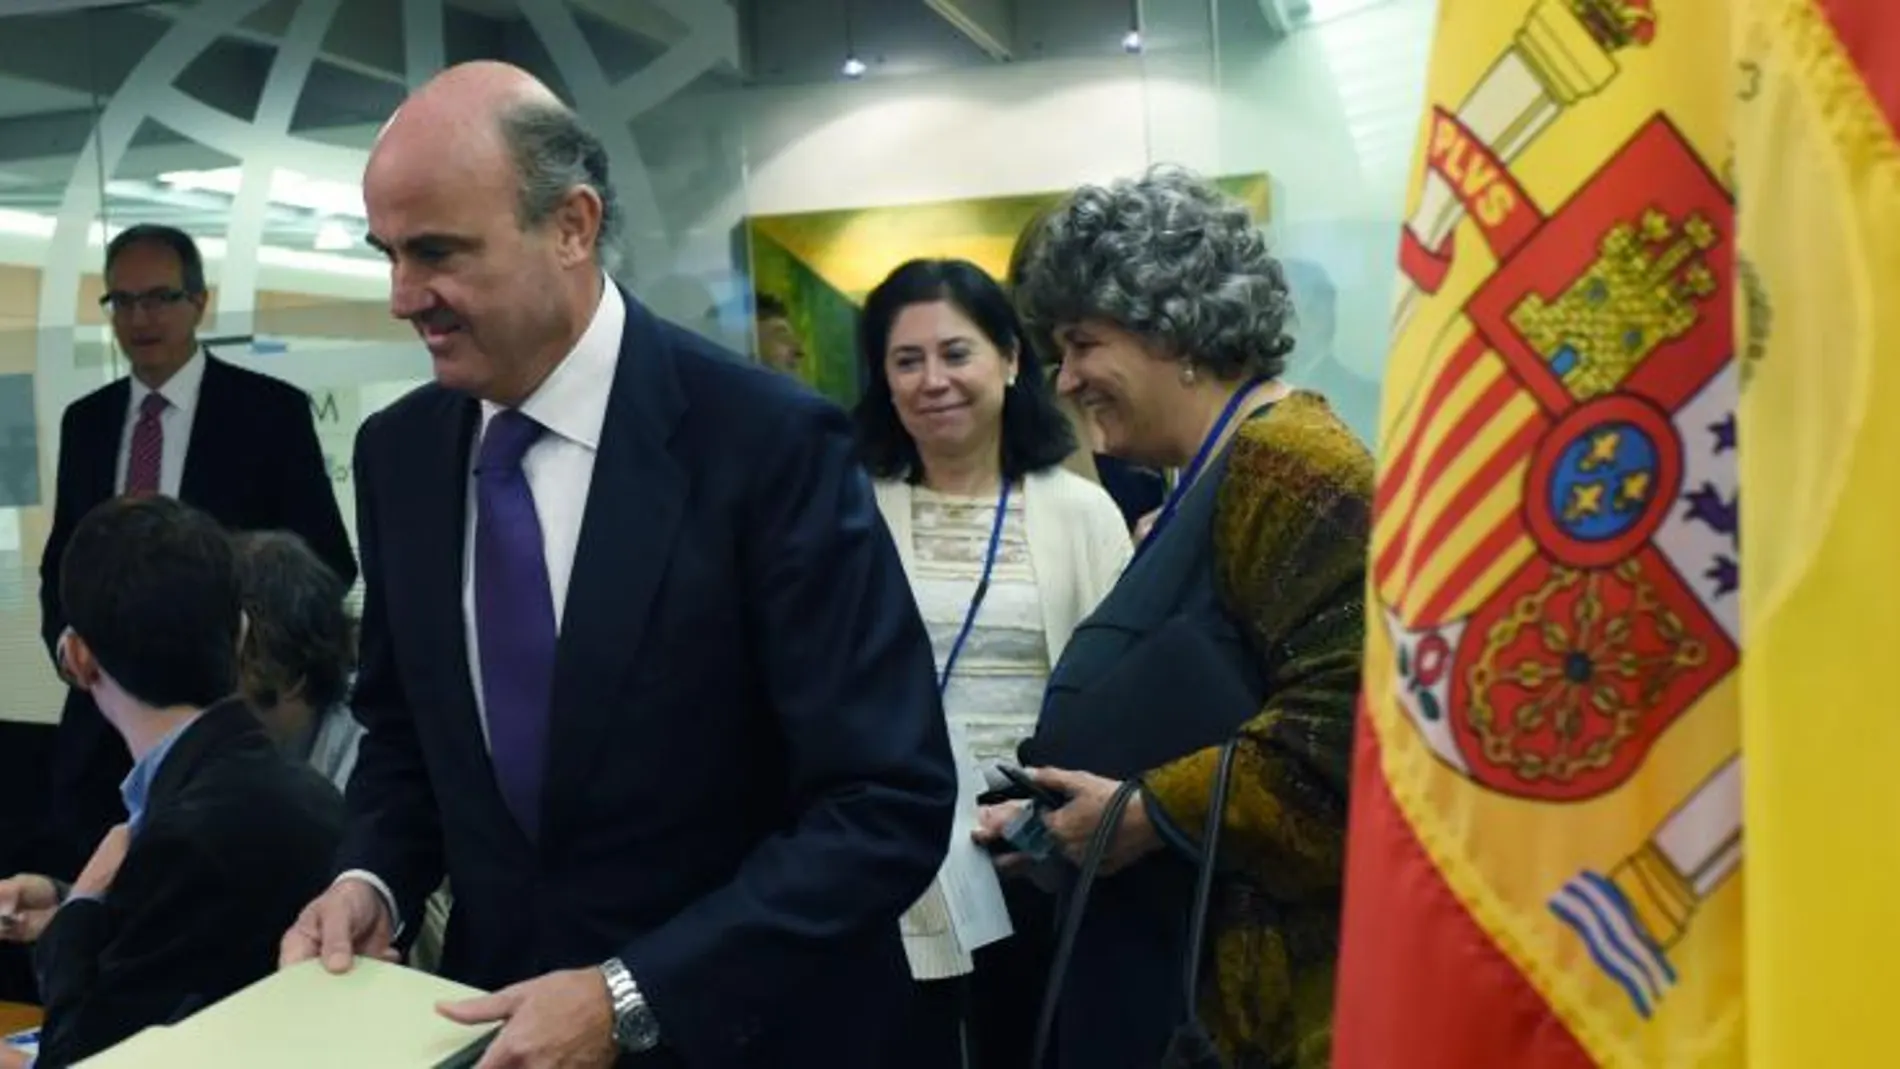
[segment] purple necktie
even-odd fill
[[[529,838],[537,838],[556,645],[556,623],[540,525],[532,492],[522,469],[522,458],[545,428],[516,410],[504,409],[491,418],[482,438],[477,469],[477,515],[474,581],[481,679],[492,761],[501,793]]]

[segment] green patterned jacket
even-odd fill
[[[1218,493],[1214,526],[1215,577],[1224,606],[1243,627],[1266,669],[1270,695],[1264,708],[1242,730],[1219,847],[1222,871],[1199,1012],[1233,1069],[1326,1069],[1330,1055],[1332,999],[1338,946],[1352,729],[1362,667],[1365,571],[1370,535],[1373,463],[1367,450],[1318,395],[1298,391],[1237,431]],[[1156,820],[1196,842],[1204,826],[1219,749],[1208,749],[1153,770],[1141,778]]]

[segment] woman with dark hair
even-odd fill
[[[281,530],[233,533],[234,562],[246,621],[239,662],[239,688],[281,750],[292,759],[303,761],[345,792],[365,730],[346,703],[356,666],[355,625],[346,608],[347,585],[295,534]],[[437,969],[451,901],[446,882],[429,898],[409,952],[409,964],[429,972]]]
[[[307,762],[342,790],[346,788],[363,731],[345,703],[355,666],[354,626],[344,606],[348,587],[297,535],[282,531],[241,532],[232,536],[240,593],[247,620],[240,660],[240,688],[282,750],[294,759]]]
[[[1052,674],[1037,728],[1020,750],[1041,785],[1067,798],[1040,819],[1069,862],[1058,881],[1060,910],[1082,903],[1052,1017],[1055,1067],[1149,1069],[1161,1063],[1177,1027],[1196,1019],[1232,1069],[1322,1069],[1329,1060],[1354,700],[1359,687],[1373,465],[1365,448],[1322,398],[1284,383],[1291,305],[1284,273],[1246,209],[1202,178],[1162,167],[1139,179],[1077,190],[1038,229],[1022,263],[1016,297],[1029,323],[1052,336],[1061,354],[1059,387],[1093,416],[1107,452],[1149,467],[1179,471],[1175,486],[1118,585],[1076,632]],[[1190,1003],[1184,972],[1204,835],[1217,831],[1207,968]],[[1014,803],[985,810],[979,838],[992,841],[1015,812]],[[1074,866],[1097,856],[1101,880],[1077,895]],[[1230,780],[1229,801],[1210,823],[1214,784]]]
[[[899,267],[867,297],[859,329],[866,388],[855,411],[860,450],[936,650],[940,688],[955,747],[982,766],[1009,759],[1033,726],[1050,666],[1059,659],[1074,627],[1110,588],[1133,550],[1119,511],[1099,486],[1061,466],[1075,444],[1012,305],[995,280],[973,264],[955,260],[914,260]],[[1020,989],[1039,985],[1043,958],[1034,948],[1041,926],[1031,917],[1015,916],[1017,936],[975,955],[958,943],[940,881],[904,916],[903,929],[913,975],[919,982],[919,1020],[907,1031],[908,1049],[893,1065],[955,1065],[960,1046],[972,1043],[985,1066],[1002,1064],[1024,1040],[985,1008],[1021,1004]],[[963,981],[975,969],[973,1011],[963,1009]],[[971,1035],[959,1036],[959,1024],[968,1015]]]

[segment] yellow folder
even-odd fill
[[[436,1002],[477,996],[484,992],[419,971],[360,957],[348,973],[333,977],[314,960],[282,970],[172,1026],[152,1027],[79,1065],[85,1069],[246,1069],[267,1064],[275,1069],[456,1069],[473,1064],[498,1026],[462,1026],[435,1013]]]

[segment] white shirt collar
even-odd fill
[[[135,376],[130,376],[131,392],[130,403],[132,411],[138,411],[148,393],[158,392],[181,415],[192,412],[199,398],[206,365],[205,350],[200,346],[183,366],[155,392]]]
[[[625,302],[613,281],[603,275],[602,295],[589,325],[573,348],[519,408],[547,430],[592,451],[597,449],[607,411],[626,318]],[[487,401],[482,401],[483,425],[502,407]]]

